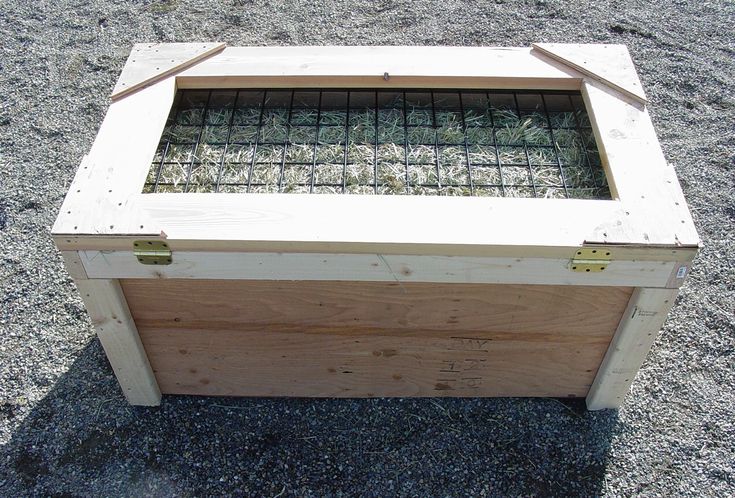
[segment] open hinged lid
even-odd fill
[[[136,45],[114,90],[112,103],[89,154],[82,161],[52,231],[59,248],[74,250],[98,249],[127,250],[139,239],[165,240],[174,250],[296,252],[566,258],[582,247],[615,247],[619,258],[670,261],[690,261],[700,242],[672,166],[665,161],[645,106],[646,99],[625,46],[541,44],[528,48],[442,47],[230,47],[214,43]],[[400,89],[581,92],[612,199],[461,197],[403,195],[307,195],[283,193],[142,193],[177,91],[196,89],[259,89]]]

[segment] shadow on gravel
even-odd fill
[[[190,496],[212,494],[275,496],[306,495],[501,495],[600,495],[609,448],[618,423],[616,411],[586,412],[583,401],[508,399],[383,399],[355,400],[194,398],[165,396],[161,408],[131,408],[123,400],[98,342],[93,340],[47,396],[24,419],[0,453],[5,468],[0,474],[0,489],[55,496],[100,495],[167,495]],[[12,405],[4,405],[0,417],[11,418],[20,416]]]

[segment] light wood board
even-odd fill
[[[147,44],[135,44],[112,93],[112,99],[118,99],[132,92],[193,65],[205,58],[224,49],[225,43],[157,43]]]
[[[647,103],[646,97],[626,45],[598,44],[535,43],[533,48],[552,58],[570,66],[586,75],[610,86],[643,104]]]
[[[531,48],[483,47],[359,46],[299,46],[293,47],[227,47],[215,57],[198,63],[177,75],[178,88],[240,88],[253,87],[268,88],[289,87],[392,88],[396,87],[433,88],[449,87],[578,90],[582,81],[577,72],[556,61],[543,60],[531,55]]]
[[[674,304],[678,291],[669,289],[643,289],[635,290],[625,311],[603,361],[599,369],[586,401],[590,410],[618,408],[623,400],[665,321],[668,314]]]
[[[315,253],[225,252],[189,252],[175,250],[170,265],[141,265],[132,251],[79,251],[84,270],[92,278],[208,279],[241,280],[323,280],[403,282],[484,283],[608,286],[630,286],[667,287],[679,263],[667,261],[635,261],[617,260],[615,255],[604,271],[588,273],[571,271],[571,257],[563,259],[507,257],[503,258],[415,255]],[[680,280],[671,283],[681,285]]]
[[[123,293],[117,280],[92,279],[75,281],[90,318],[117,379],[128,402],[134,405],[155,406],[160,403],[161,393],[155,379],[147,356],[130,313]]]
[[[151,280],[123,280],[122,285],[160,387],[164,393],[193,394],[273,396],[585,396],[631,295],[631,288],[398,283]]]

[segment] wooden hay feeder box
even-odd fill
[[[236,47],[204,43],[136,45],[113,92],[111,105],[89,154],[82,161],[52,232],[76,283],[123,391],[132,405],[157,405],[163,394],[355,397],[386,396],[516,396],[585,397],[590,410],[619,405],[666,318],[700,242],[672,167],[664,158],[649,117],[643,91],[625,46],[539,44],[529,48],[385,47]]]

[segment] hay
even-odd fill
[[[281,108],[209,109],[205,117],[202,109],[183,109],[176,115],[176,124],[167,127],[162,143],[173,142],[157,155],[147,181],[147,192],[157,182],[159,191],[330,193],[499,196],[518,197],[571,197],[594,198],[607,192],[605,175],[600,166],[593,135],[578,128],[589,123],[586,113],[561,112],[517,114],[513,109],[467,109],[464,114],[456,111],[405,105],[397,100],[384,109],[321,110],[295,108],[290,112]]]

